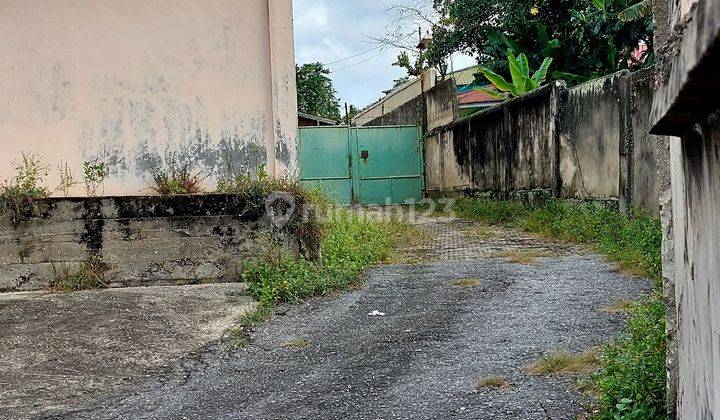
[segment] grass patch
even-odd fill
[[[245,266],[243,277],[249,284],[250,294],[264,305],[271,306],[284,302],[294,302],[307,297],[330,294],[347,288],[357,281],[362,271],[369,266],[388,260],[392,256],[393,246],[406,228],[398,221],[378,221],[367,219],[348,211],[340,210],[331,218],[323,223],[322,254],[321,261],[312,261],[285,255],[273,259],[250,263]]]
[[[598,309],[598,311],[608,313],[614,314],[621,313],[631,313],[637,307],[637,303],[632,301],[626,300],[619,300],[611,305],[604,307]]]
[[[548,254],[543,252],[532,250],[508,250],[497,253],[496,256],[503,259],[508,262],[512,263],[528,265],[533,265],[537,264],[537,258],[544,257],[548,256]]]
[[[480,280],[476,279],[461,279],[453,282],[453,285],[457,287],[464,288],[470,288],[479,286],[481,284]]]
[[[534,375],[556,375],[586,373],[596,369],[600,366],[601,359],[597,351],[591,350],[579,355],[574,355],[565,351],[561,351],[553,352],[543,356],[531,365],[527,367],[527,371]]]
[[[664,418],[666,414],[666,353],[665,308],[662,295],[657,293],[649,299],[636,305],[630,316],[626,330],[612,342],[604,347],[603,362],[603,369],[595,375],[594,381],[599,397],[600,419],[613,419],[615,415],[625,418]]]
[[[473,238],[482,239],[489,239],[495,236],[495,233],[492,228],[485,226],[473,226],[469,228],[463,233]]]
[[[301,338],[296,338],[294,339],[289,341],[283,344],[282,346],[286,348],[295,349],[299,349],[309,347],[310,343],[307,339]]]
[[[482,221],[490,224],[498,224],[521,229],[548,237],[576,243],[589,244],[625,269],[659,281],[662,267],[660,252],[662,237],[660,222],[641,210],[634,210],[631,216],[596,205],[578,205],[558,200],[550,200],[545,205],[535,206],[518,201],[460,198],[455,202],[455,211],[458,216],[466,219]]]
[[[77,270],[70,270],[66,267],[56,270],[55,277],[51,281],[49,287],[56,292],[67,292],[105,288],[107,287],[105,276],[106,268],[98,262],[83,263]]]
[[[455,213],[460,217],[492,224],[499,224],[570,242],[588,244],[617,264],[623,271],[653,279],[656,284],[656,290],[648,300],[638,303],[632,308],[626,330],[604,348],[600,371],[593,376],[593,386],[597,391],[600,419],[627,418],[653,418],[665,416],[666,350],[665,322],[666,318],[662,293],[661,274],[662,265],[661,256],[662,231],[660,221],[638,209],[628,215],[596,205],[578,205],[558,200],[550,200],[546,204],[535,206],[516,201],[508,201],[461,198],[455,202]]]
[[[489,388],[502,389],[506,389],[510,387],[509,382],[505,378],[498,376],[493,376],[484,378],[477,381],[475,385],[475,389],[479,391],[483,389]]]

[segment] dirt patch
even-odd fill
[[[244,295],[245,287],[242,283],[177,287],[152,287],[53,294],[40,292],[0,294],[0,387],[0,418],[15,418],[38,417],[86,403],[109,393],[125,390],[136,380],[156,372],[167,370],[176,360],[193,353],[221,337],[254,303]]]

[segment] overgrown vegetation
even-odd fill
[[[50,288],[56,292],[65,292],[104,288],[107,287],[105,276],[106,269],[102,263],[97,261],[82,263],[78,269],[74,270],[64,267],[56,270],[55,276],[50,283]]]
[[[5,180],[0,189],[0,212],[8,214],[15,225],[26,218],[28,209],[34,199],[48,198],[52,192],[46,187],[42,185],[43,179],[47,176],[48,166],[44,164],[40,156],[35,154],[25,153],[23,151],[21,161],[17,163],[14,169],[15,174],[14,178]]]
[[[663,418],[665,412],[666,352],[665,313],[661,281],[661,250],[662,236],[660,222],[638,209],[630,216],[596,205],[580,205],[556,200],[552,200],[542,205],[532,205],[521,202],[484,199],[460,198],[453,207],[460,217],[513,227],[559,239],[579,243],[589,244],[618,264],[623,270],[655,280],[657,289],[650,298],[633,306],[626,330],[603,349],[601,370],[592,376],[594,387],[597,393],[601,419],[626,419]]]
[[[322,254],[321,261],[312,261],[287,255],[278,256],[258,262],[247,264],[243,276],[250,285],[250,294],[264,305],[270,306],[283,302],[293,302],[311,296],[326,295],[353,285],[366,267],[386,260],[390,257],[397,232],[403,229],[399,221],[378,221],[369,219],[345,210],[337,210],[335,214],[323,223]]]
[[[203,192],[202,183],[204,179],[200,172],[194,172],[188,163],[179,168],[172,165],[169,170],[161,169],[155,170],[152,174],[154,184],[149,187],[157,193],[164,196],[173,195],[186,195],[197,194]]]

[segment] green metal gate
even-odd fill
[[[334,127],[304,127],[300,129],[299,142],[299,153],[301,181],[305,186],[314,187],[320,186],[328,195],[343,204],[358,203],[370,205],[377,204],[401,204],[411,201],[417,202],[423,198],[424,179],[423,174],[423,156],[420,129],[414,126],[362,127],[332,126]]]

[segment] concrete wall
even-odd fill
[[[720,91],[720,76],[717,71],[720,59],[720,2],[708,0],[654,1],[653,5],[656,28],[655,37],[658,65],[651,122],[653,134],[675,136],[667,142],[670,165],[669,178],[660,194],[663,202],[663,266],[664,286],[668,308],[668,417],[682,419],[715,418],[720,416],[720,293],[720,161],[720,99],[713,93]]]
[[[49,187],[57,186],[57,163],[66,161],[81,181],[81,162],[98,158],[109,166],[110,175],[105,183],[104,194],[134,195],[147,188],[148,172],[171,161],[190,161],[212,181],[230,163],[238,170],[254,169],[264,163],[271,174],[291,174],[297,171],[296,142],[297,122],[291,0],[204,0],[138,0],[116,1],[68,0],[50,2],[39,0],[0,0],[0,116],[0,180],[12,175],[10,162],[20,157],[20,151],[39,153],[50,166]],[[85,189],[77,187],[71,193],[82,195]]]
[[[513,195],[544,191],[564,198],[582,200],[599,200],[628,211],[631,205],[641,207],[658,216],[659,210],[656,176],[656,148],[659,137],[649,134],[654,74],[651,69],[631,74],[625,71],[592,81],[568,90],[564,84],[549,85],[530,94],[440,127],[433,127],[432,120],[445,121],[452,113],[434,113],[437,87],[427,93],[429,131],[426,136],[426,184],[430,194],[448,190],[469,190]]]
[[[560,171],[562,183],[561,195],[566,198],[587,199],[617,200],[619,196],[620,157],[620,145],[622,128],[620,95],[621,86],[626,82],[627,72],[622,72],[588,82],[570,89],[567,95],[561,140],[560,157]]]
[[[431,89],[435,84],[437,71],[433,69],[429,69],[425,71],[424,79],[419,77],[407,83],[401,87],[391,92],[383,98],[362,110],[352,120],[353,125],[395,125],[390,123],[379,124],[394,118],[402,124],[415,124],[415,122],[407,122],[413,115],[417,108],[410,103],[418,102],[423,91]],[[403,111],[394,112],[396,109],[403,107]],[[424,82],[424,86],[420,85]]]
[[[523,98],[514,100],[471,116],[431,130],[426,136],[426,185],[429,193],[434,194],[449,190],[467,190],[507,194],[537,190],[553,191],[555,187],[557,161],[556,150],[558,132],[556,118],[558,112],[557,89],[561,86],[547,86]],[[428,104],[434,99],[428,92]]]
[[[365,124],[359,124],[357,125],[374,126],[412,125],[422,125],[423,120],[422,117],[422,96],[418,96],[387,112],[380,112],[381,115],[371,120],[364,120]]]
[[[104,280],[111,287],[139,286],[227,281],[239,281],[243,263],[258,256],[269,243],[271,222],[266,215],[264,206],[234,196],[204,195],[206,196],[85,198],[41,200],[26,208],[23,220],[18,224],[11,223],[5,214],[0,221],[0,292],[46,289],[52,279],[78,271],[83,264],[93,262],[102,268]],[[274,232],[274,237],[290,251],[299,252],[300,242],[290,235]]]

